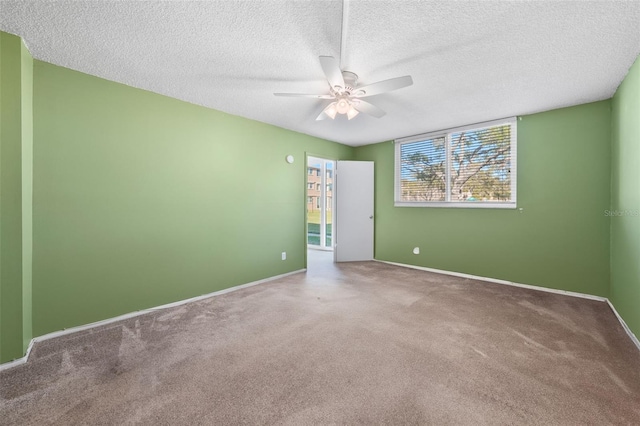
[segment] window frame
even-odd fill
[[[473,124],[401,138],[394,140],[394,207],[400,207],[474,208],[491,209],[517,209],[517,116],[503,119]],[[401,163],[400,158],[402,145],[438,138],[444,137],[445,141],[446,171],[446,197],[450,198],[450,152],[451,134],[472,130],[478,130],[507,124],[511,125],[510,156],[511,161],[510,168],[510,181],[512,201],[504,202],[496,202],[476,201],[472,202],[456,201],[404,201],[400,199],[402,193],[401,188]]]

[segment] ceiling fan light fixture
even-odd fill
[[[333,102],[327,106],[324,110],[323,112],[329,117],[332,119],[335,119],[335,117],[338,112],[337,107],[337,103],[335,102]]]
[[[346,114],[349,110],[351,106],[350,102],[346,99],[345,98],[341,98],[337,101],[336,105],[336,109],[338,113],[342,114]]]
[[[349,120],[350,120],[355,117],[359,114],[359,111],[354,108],[352,104],[347,112],[347,116]]]

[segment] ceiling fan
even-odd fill
[[[328,117],[334,119],[337,114],[346,114],[349,121],[361,112],[379,118],[387,114],[383,110],[361,98],[372,96],[406,87],[414,84],[411,76],[404,76],[381,81],[359,87],[357,85],[358,75],[352,72],[341,70],[335,58],[330,56],[319,56],[320,63],[329,84],[329,94],[274,93],[275,96],[298,97],[332,100],[330,104],[325,107],[316,120],[322,120]]]

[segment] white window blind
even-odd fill
[[[396,140],[395,206],[474,207],[516,208],[516,119],[510,119],[459,128]]]
[[[401,179],[401,195],[403,201],[446,201],[446,163],[445,140],[444,136],[400,145]]]

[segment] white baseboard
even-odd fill
[[[240,285],[203,295],[143,310],[134,312],[76,327],[69,328],[33,338],[30,343],[24,356],[12,361],[0,364],[0,371],[5,370],[26,363],[34,343],[108,324],[160,310],[178,306],[228,293],[306,271],[306,268]],[[640,342],[619,314],[608,298],[576,292],[567,291],[517,283],[508,281],[443,270],[387,261],[375,260],[377,262],[424,271],[465,278],[541,291],[605,302],[607,303],[636,347],[640,350]]]
[[[24,356],[6,363],[0,364],[0,371],[5,370],[23,364],[27,362],[32,349],[35,343],[66,335],[75,333],[100,326],[135,317],[149,313],[182,305],[221,295],[257,285],[306,271],[306,267],[298,270],[252,282],[239,285],[225,289],[163,305],[129,313],[99,321],[50,333],[31,339],[26,352]]]
[[[26,363],[31,351],[34,344],[35,339],[31,339],[24,356],[11,361],[0,364],[0,371],[6,370],[17,366]]]
[[[605,302],[608,298],[582,293],[562,290],[512,282],[510,281],[484,277],[461,273],[418,266],[406,264],[385,261],[375,260],[378,262],[404,267],[441,274],[494,283],[524,288],[534,290],[566,295],[576,297]]]
[[[517,283],[509,281],[472,275],[467,274],[412,265],[386,261],[376,260],[374,261],[393,265],[414,269],[436,273],[494,283],[524,288],[534,290],[565,295],[575,297],[599,301],[607,303],[615,315],[625,331],[636,347],[640,350],[640,342],[624,321],[608,298],[583,293],[567,291]]]
[[[629,337],[638,349],[640,350],[640,342],[638,339],[628,326],[624,320],[619,314],[610,300],[607,299],[607,303],[615,315]]]

